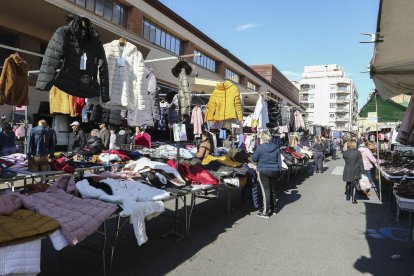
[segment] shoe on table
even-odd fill
[[[260,212],[256,214],[258,215],[256,216],[263,218],[269,218],[270,216],[271,215],[264,214],[261,212]]]

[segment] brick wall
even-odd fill
[[[143,19],[144,15],[141,11],[134,7],[130,7],[129,10],[128,16],[127,29],[131,31],[140,36],[144,35],[143,34]]]

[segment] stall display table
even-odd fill
[[[410,199],[398,196],[394,191],[394,193],[397,204],[397,209],[396,220],[399,221],[400,210],[406,211],[409,212],[409,238],[409,242],[412,243],[413,241],[413,233],[414,227],[412,218],[412,214],[414,211],[414,199]]]

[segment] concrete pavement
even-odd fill
[[[149,242],[138,248],[131,225],[125,226],[118,244],[115,256],[112,275],[290,275],[389,275],[414,275],[413,253],[406,240],[408,225],[407,215],[401,217],[400,222],[395,222],[394,213],[390,211],[388,198],[381,204],[372,190],[370,199],[362,199],[355,205],[345,200],[344,185],[341,172],[344,164],[343,159],[326,162],[324,174],[312,174],[312,166],[301,171],[296,177],[292,176],[289,185],[280,186],[278,190],[278,214],[268,219],[260,218],[248,207],[234,202],[231,214],[227,216],[225,210],[225,202],[207,201],[198,204],[195,210],[189,239],[176,243],[172,238],[161,239],[160,235],[172,226],[171,218],[159,217],[148,222],[147,227]],[[42,275],[102,275],[100,256],[94,252],[78,248],[67,248],[59,253],[50,248],[50,243],[45,238],[42,255]],[[391,259],[391,255],[400,254],[402,258],[398,260]]]

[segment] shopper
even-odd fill
[[[313,150],[313,155],[315,166],[315,172],[318,173],[322,173],[323,167],[324,150],[324,146],[319,136],[315,136],[313,145],[312,145],[310,149]]]
[[[99,131],[99,136],[102,141],[103,145],[104,145],[104,149],[108,149],[109,148],[110,138],[110,133],[105,123],[100,123],[99,126],[100,130]]]
[[[204,132],[201,136],[201,142],[199,146],[197,151],[196,156],[201,161],[207,156],[211,154],[213,150],[212,147],[212,145],[210,135],[208,132]]]
[[[90,133],[90,137],[87,142],[86,146],[80,151],[81,154],[90,156],[98,154],[100,154],[105,148],[101,138],[99,136],[99,130],[97,129],[93,129]]]
[[[364,173],[372,184],[373,184],[373,178],[372,180],[371,170],[373,167],[372,163],[373,164],[377,164],[377,160],[374,156],[371,151],[367,146],[368,146],[368,142],[365,142],[360,145],[358,149],[361,154],[364,167]]]
[[[347,150],[343,152],[343,156],[345,163],[343,174],[343,179],[346,183],[346,200],[350,200],[352,195],[352,203],[357,204],[356,195],[356,187],[361,176],[364,171],[364,167],[361,154],[356,148],[356,141],[352,140],[348,140],[347,145]]]
[[[149,134],[145,132],[145,126],[141,127],[136,127],[135,141],[135,145],[141,146],[145,148],[151,148],[151,138]]]
[[[257,214],[259,217],[268,218],[271,214],[275,213],[275,197],[273,192],[277,181],[280,174],[282,161],[281,160],[281,153],[279,148],[275,144],[271,143],[271,136],[268,134],[263,134],[261,137],[262,144],[257,147],[252,156],[252,161],[257,163],[258,180],[262,193],[262,197],[263,209]]]
[[[7,123],[2,123],[4,124],[0,124],[0,156],[4,156],[8,155],[13,154],[16,152],[15,135],[11,126]]]
[[[31,131],[29,136],[27,158],[28,156],[28,166],[31,171],[47,171],[49,168],[49,158],[54,154],[56,142],[56,136],[55,132],[47,127],[46,120],[38,120],[38,126],[34,127]]]
[[[76,152],[78,151],[86,145],[87,141],[85,132],[81,129],[80,124],[78,121],[75,121],[70,124],[70,125],[72,128],[74,134],[73,137],[73,143],[71,148],[72,152]]]
[[[330,148],[332,159],[332,160],[336,160],[337,158],[337,150],[339,146],[338,143],[337,138],[334,138],[332,142],[331,143]]]
[[[110,132],[110,137],[109,150],[120,149],[120,147],[117,147],[116,143],[116,139],[117,137],[115,132],[115,128],[112,126],[110,124],[108,128]]]

